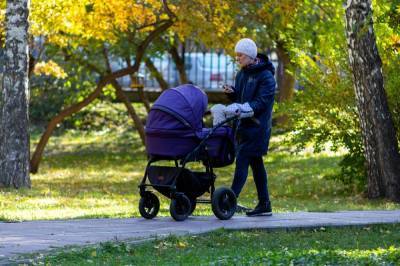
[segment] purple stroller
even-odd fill
[[[233,133],[231,127],[224,125],[235,118],[229,119],[211,128],[203,128],[203,116],[205,115],[208,101],[206,94],[200,89],[192,85],[186,84],[163,92],[153,105],[149,113],[146,125],[146,147],[149,159],[142,182],[139,186],[141,198],[139,204],[139,211],[144,218],[151,219],[155,217],[159,211],[160,203],[156,195],[145,188],[151,187],[170,199],[170,214],[176,221],[183,221],[194,211],[197,203],[211,203],[213,212],[218,218],[223,220],[230,219],[236,211],[236,196],[230,188],[223,187],[215,189],[214,184],[216,177],[212,168],[226,166],[233,163],[235,157],[233,139]],[[206,171],[191,171],[185,167],[188,162],[201,162]],[[210,200],[204,199],[196,199],[207,192],[211,193]],[[157,162],[170,162],[167,166],[153,165]]]

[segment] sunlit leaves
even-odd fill
[[[30,31],[33,36],[45,36],[49,42],[60,46],[64,46],[75,43],[75,46],[90,39],[94,39],[111,42],[116,40],[118,32],[128,31],[130,26],[135,25],[144,26],[155,22],[162,6],[160,1],[151,0],[136,2],[132,1],[116,0],[109,1],[105,0],[34,0],[31,2],[30,23]],[[0,19],[4,18],[5,1],[1,1],[0,8]],[[4,31],[3,27],[0,31]]]
[[[53,76],[57,78],[66,78],[67,76],[67,74],[65,72],[58,64],[51,60],[47,61],[49,62],[40,62],[35,65],[34,72],[36,75],[45,74],[43,75]]]
[[[184,39],[191,38],[201,42],[207,46],[210,47],[226,48],[228,50],[235,44],[232,35],[236,32],[233,28],[235,23],[234,17],[240,12],[233,5],[229,5],[231,1],[195,0],[197,1],[180,1],[177,4],[176,12],[178,19],[172,29],[182,40]]]

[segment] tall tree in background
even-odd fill
[[[173,25],[173,15],[165,0],[161,3],[156,0],[148,1],[144,3],[138,3],[120,0],[109,1],[105,0],[96,0],[93,5],[83,5],[77,0],[60,1],[60,16],[51,15],[45,20],[49,36],[52,32],[54,16],[57,20],[64,15],[64,9],[70,5],[77,10],[65,13],[76,23],[74,27],[61,22],[56,25],[62,29],[69,30],[68,34],[61,34],[57,30],[52,37],[54,44],[58,46],[59,51],[64,53],[69,59],[89,69],[94,73],[97,72],[99,79],[94,90],[78,101],[66,107],[50,120],[31,158],[31,173],[37,173],[45,147],[53,132],[56,128],[65,118],[78,112],[101,96],[105,87],[109,84],[116,85],[117,95],[126,105],[129,113],[134,121],[144,145],[144,128],[132,105],[130,104],[115,80],[126,75],[135,75],[138,71],[146,50],[152,41]],[[110,72],[103,63],[91,61],[93,58],[104,52],[104,47],[109,47],[114,53],[114,59],[121,59],[134,57],[134,62],[129,66]],[[33,10],[33,16],[40,14],[39,10],[47,14],[49,8],[44,1],[34,1],[40,8]],[[82,15],[75,18],[78,11]],[[100,20],[104,22],[98,26]],[[75,43],[69,46],[68,43]],[[36,17],[40,21],[41,17]]]
[[[28,46],[28,30],[29,0],[8,0],[6,7],[6,29],[5,52],[5,62],[3,82],[3,88],[1,92],[0,107],[0,186],[13,187],[17,188],[22,187],[30,187],[29,166],[29,134],[28,130],[29,124],[29,91],[28,68],[29,49]]]
[[[368,186],[368,197],[373,198],[384,197],[396,201],[400,201],[400,156],[398,150],[398,145],[396,137],[396,133],[388,106],[384,85],[382,70],[382,62],[378,52],[373,25],[371,0],[348,0],[346,10],[346,32],[349,49],[349,59],[353,74],[356,97],[360,120],[363,141],[365,149],[365,156],[367,164]]]

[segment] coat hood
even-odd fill
[[[259,60],[260,61],[256,64],[248,66],[243,68],[243,71],[246,73],[253,73],[260,72],[264,70],[266,70],[270,71],[274,76],[275,72],[275,68],[272,63],[266,55],[260,53],[256,55]]]

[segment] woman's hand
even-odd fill
[[[233,93],[234,91],[233,87],[229,85],[226,84],[225,83],[222,87],[224,93]]]

